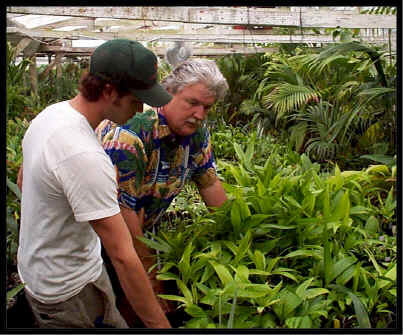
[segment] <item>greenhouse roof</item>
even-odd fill
[[[302,43],[313,46],[334,42],[333,36],[325,28],[354,28],[360,31],[360,39],[369,43],[386,44],[391,39],[392,49],[396,48],[396,15],[381,15],[359,14],[364,9],[371,9],[371,7],[184,7],[180,6],[166,7],[67,7],[63,6],[25,7],[7,7],[7,39],[15,46],[19,46],[19,51],[26,53],[27,49],[37,54],[54,54],[61,51],[64,55],[89,55],[95,47],[107,40],[117,38],[128,38],[138,40],[152,49],[159,55],[163,55],[166,49],[176,41],[192,45],[194,55],[215,55],[233,53],[266,52],[273,49],[266,47],[278,43]]]

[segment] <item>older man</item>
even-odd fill
[[[228,88],[227,83],[214,61],[198,59],[186,61],[178,65],[162,82],[163,87],[174,97],[167,105],[137,114],[122,127],[107,119],[99,125],[96,132],[106,152],[111,158],[118,171],[118,197],[122,213],[132,235],[136,249],[146,269],[154,264],[151,252],[135,237],[142,236],[144,231],[157,224],[161,216],[188,181],[194,181],[206,205],[210,207],[218,207],[226,201],[226,194],[217,176],[209,133],[204,121],[211,106],[219,99],[223,98]],[[155,292],[161,293],[161,283],[155,279],[155,271],[150,274]],[[144,224],[136,213],[144,208]]]

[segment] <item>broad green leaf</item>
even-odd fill
[[[207,328],[209,324],[209,319],[207,318],[192,318],[192,319],[186,322],[186,328],[203,329]]]
[[[157,276],[158,281],[159,280],[176,280],[181,279],[175,274],[170,272],[167,272],[159,274]]]
[[[254,255],[254,261],[256,268],[256,269],[264,271],[266,268],[266,260],[264,254],[259,250],[255,250]]]
[[[288,195],[289,196],[284,196],[284,199],[295,207],[300,208],[298,209],[302,209],[302,207],[293,197]]]
[[[311,288],[313,289],[308,289],[305,294],[306,298],[308,299],[312,299],[320,295],[329,293],[329,290],[328,290],[324,288]]]
[[[24,289],[24,284],[22,283],[12,289],[8,291],[7,292],[7,301],[8,301],[15,296],[22,290]]]
[[[236,155],[238,159],[241,163],[247,160],[246,159],[246,158],[241,146],[241,145],[235,142],[233,144],[235,151]]]
[[[396,264],[394,264],[394,266],[384,274],[384,277],[388,278],[395,282],[396,282],[397,275],[396,270]],[[390,281],[383,279],[384,280],[380,280],[377,284],[379,288],[382,288],[392,283]]]
[[[178,287],[184,296],[186,300],[185,302],[187,306],[188,305],[193,304],[193,297],[191,292],[184,282],[181,280],[177,280],[176,282]]]
[[[352,279],[357,271],[356,266],[353,266],[349,267],[336,278],[336,283],[340,285],[346,285],[348,281]]]
[[[249,270],[247,266],[243,265],[239,265],[236,269],[236,271],[235,280],[238,281],[246,283],[249,283]]]
[[[247,253],[250,247],[251,241],[251,234],[249,230],[247,232],[241,241],[239,246],[238,251],[233,261],[233,263],[234,265],[238,265],[240,261]]]
[[[363,304],[357,296],[350,292],[348,292],[349,295],[353,302],[355,312],[360,328],[371,328],[369,317],[364,305]]]
[[[368,255],[375,268],[379,275],[382,275],[384,273],[384,269],[380,266],[379,265],[376,260],[374,256],[371,251],[366,248],[365,247],[365,251]]]
[[[191,241],[186,247],[180,260],[178,264],[178,269],[179,269],[185,284],[186,284],[189,278],[190,270],[190,256],[193,250],[193,245]]]
[[[21,192],[17,185],[11,181],[8,177],[6,177],[6,181],[7,185],[10,189],[17,197],[20,201],[21,199]]]
[[[332,275],[332,269],[333,261],[331,255],[331,245],[326,233],[325,232],[326,238],[325,236],[324,241],[325,239],[323,253],[324,251],[323,262],[324,270],[325,286],[327,287],[330,282],[331,282],[330,279]],[[323,231],[327,232],[327,228]]]
[[[190,305],[189,305],[184,309],[186,313],[196,318],[207,318],[208,316],[206,312],[203,309],[196,305],[192,304]]]
[[[219,277],[221,281],[224,286],[233,281],[233,278],[229,271],[224,265],[216,263],[217,262],[210,261],[209,263],[211,264]]]
[[[258,275],[267,276],[272,275],[272,272],[265,271],[254,269],[249,269],[249,274],[252,275]]]
[[[277,328],[277,325],[275,320],[275,316],[270,313],[264,313],[266,314],[262,315],[261,322],[261,327],[264,328]]]
[[[272,293],[272,289],[266,284],[242,284],[244,285],[239,285],[238,294],[239,297],[246,298],[254,298],[263,297],[267,295]]]
[[[304,299],[306,298],[305,293],[307,289],[310,285],[314,279],[312,276],[311,278],[310,278],[306,280],[301,284],[300,284],[296,290],[296,294],[302,299]]]
[[[167,253],[171,252],[172,248],[169,244],[160,240],[160,242],[143,237],[139,236],[137,238],[149,247],[153,249],[161,251],[165,253]]]
[[[333,264],[332,264],[329,277],[329,283],[331,282],[341,274],[354,264],[357,263],[355,259],[351,257],[346,257],[342,259]]]
[[[251,215],[248,221],[250,227],[254,227],[258,225],[262,222],[268,218],[272,217],[272,215],[264,214],[254,214],[252,215]]]
[[[287,289],[285,289],[280,292],[279,296],[280,302],[278,303],[273,305],[273,310],[279,318],[280,320],[284,320],[292,315],[292,314],[297,307],[304,301],[295,294]]]
[[[270,257],[266,267],[266,271],[271,272],[280,259],[280,257],[277,257],[270,259]]]
[[[289,226],[274,224],[264,224],[260,225],[260,228],[265,229],[269,228],[276,229],[284,229],[282,230],[294,229],[298,226],[294,225],[289,225]]]
[[[296,317],[291,317],[286,319],[285,323],[288,328],[296,329],[299,328],[312,328],[312,321],[310,317],[308,316],[298,316]]]
[[[370,216],[367,220],[365,226],[365,230],[373,234],[377,233],[379,230],[379,225],[378,221],[375,216]]]
[[[283,257],[283,258],[298,257],[302,256],[303,257],[313,257],[318,259],[322,259],[321,255],[316,251],[310,250],[309,250],[302,249],[298,250],[291,252]]]
[[[276,274],[281,275],[290,279],[296,282],[298,282],[298,281],[297,277],[290,273],[288,272],[292,270],[290,269],[288,269],[278,268],[273,271],[272,270],[272,274]]]
[[[231,208],[231,222],[234,229],[234,232],[238,235],[240,231],[241,227],[241,214],[239,205],[238,201],[234,201]]]
[[[223,244],[232,252],[234,256],[236,256],[238,252],[238,248],[234,242],[232,241],[223,241]]]
[[[330,194],[329,187],[330,189],[329,183],[327,183],[326,188],[323,194],[323,214],[325,218],[326,218],[330,216],[330,199],[329,192]]]
[[[295,221],[299,224],[315,224],[320,223],[322,222],[322,218],[316,217],[312,218],[304,218],[298,219]]]
[[[366,207],[360,206],[353,206],[355,207],[351,207],[350,211],[350,215],[353,215],[366,214],[370,213],[370,209]]]
[[[313,215],[313,213],[315,206],[316,200],[316,196],[312,194],[308,194],[304,199],[302,205],[304,212],[306,212],[309,216]],[[298,223],[298,220],[297,221]]]
[[[396,297],[397,296],[397,292],[396,288],[394,288],[387,291],[392,295]]]
[[[249,208],[247,204],[243,199],[240,199],[238,200],[240,212],[242,222],[243,221],[244,221],[249,217],[251,216],[251,213]]]
[[[162,273],[168,272],[172,267],[176,266],[177,265],[171,262],[166,262],[168,263],[163,264],[163,266],[161,270],[159,271]]]
[[[158,296],[164,299],[169,300],[183,302],[181,303],[187,304],[188,301],[183,297],[181,296],[174,295],[158,294]]]
[[[208,266],[206,266],[204,270],[203,274],[200,280],[200,283],[203,283],[209,280],[209,279],[214,273],[214,269],[212,267]]]
[[[374,175],[373,174],[388,175],[390,174],[389,168],[385,165],[371,165],[366,169],[366,173]]]
[[[339,220],[344,219],[347,214],[348,217],[350,210],[349,191],[347,190],[341,197],[336,200],[336,205],[332,215],[333,220]]]

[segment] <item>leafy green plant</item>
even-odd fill
[[[160,251],[161,267],[157,278],[175,283],[177,290],[160,297],[176,302],[178,309],[183,309],[190,319],[183,322],[184,328],[256,328],[263,327],[276,328],[369,327],[390,326],[393,322],[396,303],[396,279],[395,274],[396,256],[393,235],[387,235],[378,221],[382,218],[381,210],[370,202],[383,192],[377,185],[381,182],[373,177],[387,179],[390,172],[386,166],[358,171],[341,171],[336,165],[332,172],[321,172],[319,164],[311,162],[307,155],[297,155],[285,147],[272,143],[265,151],[270,153],[264,159],[257,158],[259,139],[251,137],[246,144],[233,143],[237,163],[219,161],[229,199],[223,206],[175,232],[159,232],[153,239],[144,238],[145,243]],[[384,209],[385,214],[394,212],[394,191],[390,184],[388,205]],[[380,174],[385,168],[388,173]]]

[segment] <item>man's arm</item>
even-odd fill
[[[133,240],[133,244],[140,259],[141,260],[146,271],[155,263],[154,256],[146,245],[136,237],[144,237],[143,228],[143,214],[142,214],[144,210],[138,214],[134,210],[126,208],[127,207],[120,206],[122,216],[128,227]]]
[[[155,263],[155,254],[142,242],[136,237],[144,237],[143,229],[144,213],[144,209],[142,209],[138,216],[135,211],[124,207],[120,206],[122,215],[128,227],[132,237],[133,244],[140,259],[144,267],[147,272]],[[150,279],[152,287],[155,293],[156,294],[160,294],[164,291],[162,282],[156,279],[157,270],[155,267],[148,275]],[[171,310],[172,306],[164,300],[158,299],[165,313],[169,312]]]
[[[220,207],[227,199],[227,197],[224,189],[219,179],[217,179],[212,185],[202,188],[199,187],[199,192],[203,200],[208,207]]]
[[[134,248],[132,239],[122,215],[119,213],[115,215],[107,218],[90,221],[93,228],[100,237],[104,247],[108,254],[117,273],[121,285],[132,307],[148,328],[171,328],[170,324],[162,310],[154,293],[150,282],[142,264]]]

